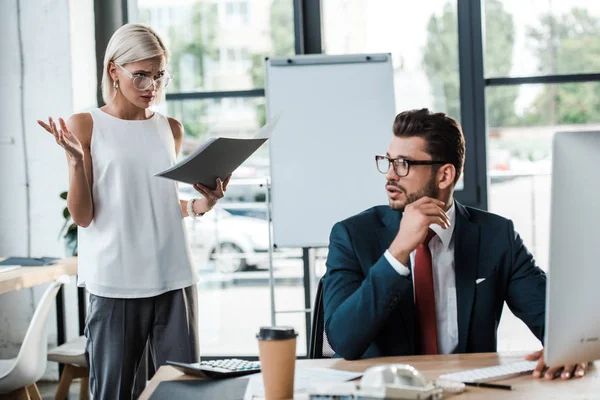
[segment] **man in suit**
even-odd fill
[[[337,355],[350,359],[399,355],[496,352],[497,330],[504,301],[542,342],[544,336],[546,275],[536,265],[510,220],[481,210],[463,206],[452,197],[463,168],[465,156],[464,136],[458,122],[444,114],[423,109],[403,112],[396,116],[393,126],[394,135],[385,156],[376,156],[377,169],[385,175],[389,206],[377,206],[337,223],[331,231],[326,273],[323,279],[323,296],[325,329],[330,344]],[[533,375],[552,379],[559,375],[564,379],[585,374],[585,364],[548,369],[543,364],[543,349],[527,357],[540,362]]]

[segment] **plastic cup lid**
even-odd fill
[[[284,340],[294,338],[298,336],[293,327],[281,326],[277,326],[273,327],[261,327],[259,333],[255,336],[260,340]]]

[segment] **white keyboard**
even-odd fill
[[[537,364],[537,361],[524,361],[489,367],[462,371],[454,373],[445,374],[440,376],[439,379],[449,380],[463,382],[488,382],[512,378],[527,373],[531,373],[535,368]]]

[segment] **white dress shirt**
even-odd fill
[[[447,213],[450,223],[450,228],[444,229],[435,223],[429,226],[437,234],[430,241],[429,246],[432,256],[433,277],[436,311],[438,350],[439,354],[448,354],[454,352],[458,344],[457,301],[456,296],[455,273],[454,246],[453,234],[455,223],[455,207],[454,201]],[[412,272],[386,249],[385,257],[395,270],[403,276],[407,276]],[[410,253],[410,264],[414,267],[416,250]],[[412,274],[413,282],[414,289],[414,274]]]

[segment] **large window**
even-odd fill
[[[547,270],[549,259],[550,205],[552,150],[552,137],[557,132],[591,130],[600,131],[600,111],[598,94],[589,98],[586,93],[600,93],[600,81],[591,83],[569,83],[557,85],[527,85],[514,87],[516,94],[520,97],[529,96],[522,103],[521,123],[510,126],[489,127],[488,136],[488,147],[489,173],[491,182],[489,190],[489,210],[512,220],[528,248],[534,255],[538,264],[543,270]],[[526,350],[539,348],[539,343],[525,326],[505,308],[505,313],[499,329],[499,350]],[[556,93],[557,105],[548,104],[548,93]],[[501,88],[491,87],[485,92],[488,96]],[[571,111],[576,111],[580,116],[575,119],[570,118]],[[551,115],[561,115],[563,117],[552,119]]]
[[[598,73],[599,35],[600,29],[600,2],[593,0],[482,0],[485,11],[485,78],[584,73]]]
[[[563,131],[600,130],[600,82],[587,77],[588,82],[581,82],[581,73],[600,73],[600,45],[597,39],[600,35],[600,3],[588,1],[556,0],[524,1],[502,0],[485,0],[485,59],[487,124],[487,156],[490,185],[488,190],[489,210],[511,219],[541,268],[547,270],[549,251],[550,195],[553,134]],[[505,314],[499,329],[499,350],[529,350],[541,346],[528,329],[505,308]],[[557,83],[544,83],[550,74]]]
[[[455,0],[435,0],[415,3],[411,1],[385,0],[370,1],[362,0],[322,0],[323,8],[323,33],[324,53],[333,54],[374,53],[379,52],[392,54],[393,61],[396,111],[426,107],[449,115],[460,120],[457,4]]]
[[[294,54],[294,37],[292,0],[219,1],[215,0],[138,0],[138,20],[155,28],[165,40],[171,53],[169,68],[175,78],[168,89],[169,99],[177,99],[182,92],[188,94],[187,99],[221,99],[218,92],[250,92],[242,95],[254,95],[264,88],[264,60],[265,56]],[[241,103],[251,104],[242,98],[234,101],[222,101],[220,109],[216,113],[231,121],[245,118],[245,122],[236,129],[233,122],[222,131],[208,123],[208,119],[214,118],[213,107],[205,108],[210,103],[196,102],[192,105],[181,106],[194,116],[193,121],[183,120],[188,135],[195,138],[205,139],[207,135],[215,136],[244,134],[264,123],[264,105],[256,104],[253,110]],[[254,114],[255,123],[249,125],[250,113]],[[237,94],[223,94],[223,96],[234,96]],[[213,129],[207,131],[209,124]],[[239,116],[240,111],[245,117]]]
[[[176,78],[168,91],[172,93],[203,91],[234,91],[264,87],[263,68],[264,57],[268,55],[294,55],[294,40],[292,0],[248,0],[242,1],[192,0],[138,0],[138,15],[140,22],[148,24],[159,31],[165,39],[172,54],[170,68]]]
[[[456,119],[461,121],[458,34],[458,16],[456,0],[436,0],[415,4],[407,1],[387,0],[370,1],[362,0],[323,0],[323,34],[324,52],[328,54],[391,53],[393,62],[393,72],[396,112],[419,108],[428,108],[437,112],[443,112]],[[462,190],[464,185],[464,174],[457,184],[457,190]]]
[[[260,120],[265,117],[261,114],[264,107],[264,97],[229,97],[225,98],[215,97],[217,98],[180,100],[169,100],[166,104],[168,115],[178,119],[183,124],[186,135],[183,148],[185,154],[195,149],[210,136],[227,136],[231,137],[252,135],[259,127]]]

